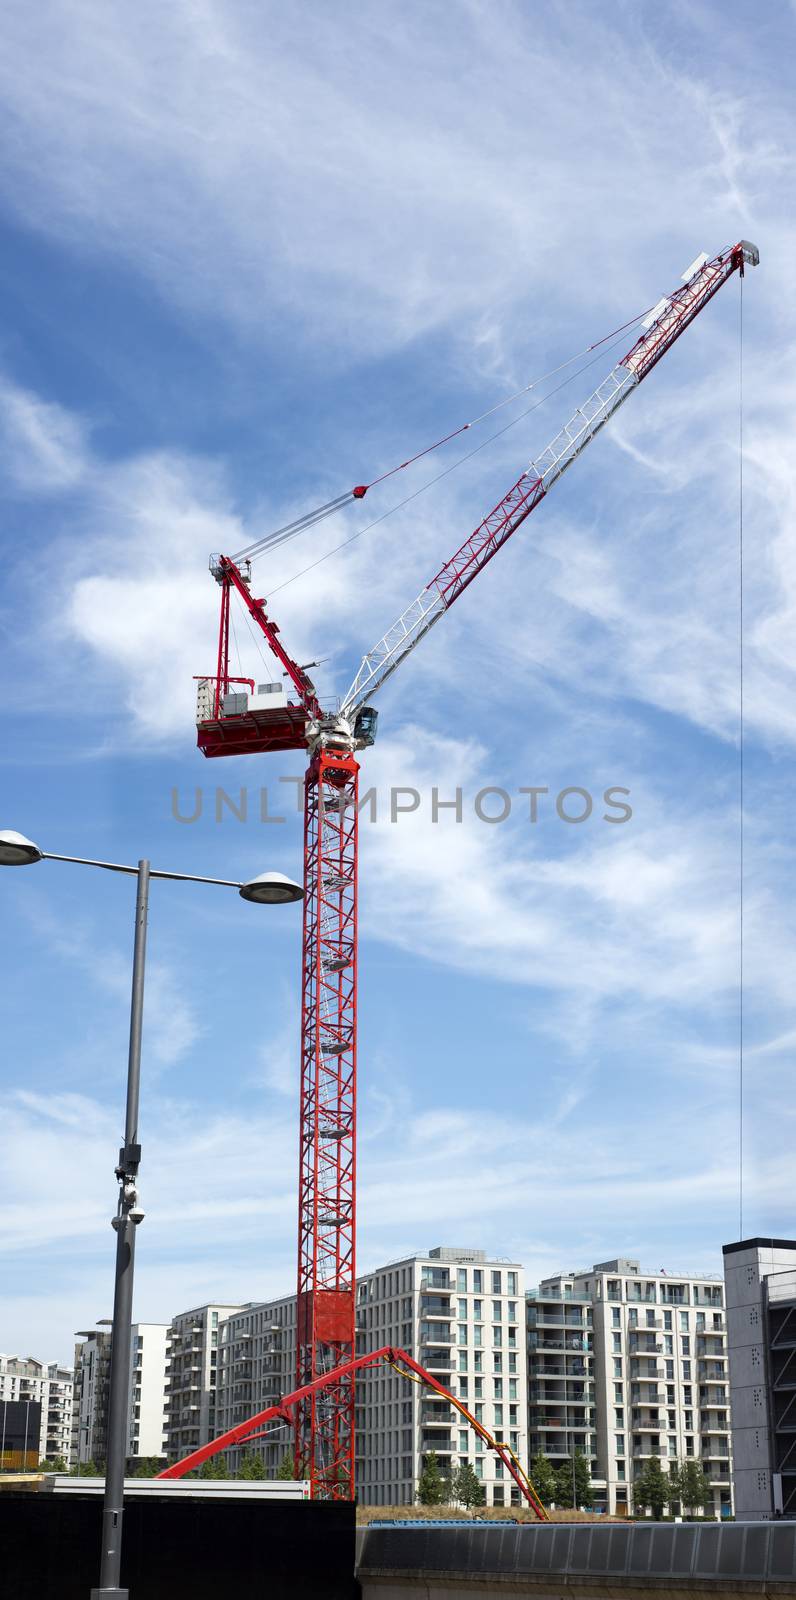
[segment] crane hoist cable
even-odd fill
[[[302,577],[402,509],[439,482],[470,460],[544,404],[597,362],[620,342],[621,334],[602,352],[584,364],[494,433],[460,457],[410,494],[374,519],[279,584],[269,588],[270,599],[290,584]]]
[[[306,512],[299,517],[263,536],[235,554],[232,559],[236,561],[249,560],[299,535],[354,501],[363,499],[369,490],[407,468],[495,414],[586,356],[597,350],[640,321],[650,311],[642,311],[627,322],[495,404],[488,409],[365,484],[361,484]]]

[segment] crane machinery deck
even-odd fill
[[[305,881],[302,988],[296,1397],[291,1409],[297,1475],[310,1477],[313,1495],[350,1499],[354,1483],[354,1408],[356,1258],[356,1191],[358,754],[374,742],[377,714],[369,703],[375,693],[534,510],[734,272],[759,264],[759,252],[744,240],[710,259],[703,253],[686,269],[680,286],[651,309],[634,344],[362,661],[341,706],[323,708],[307,671],[286,650],[264,600],[252,594],[251,560],[269,541],[259,541],[236,556],[214,555],[209,567],[222,592],[216,671],[198,680],[197,742],[206,758],[306,748],[310,757],[305,779],[304,840]],[[230,600],[236,592],[281,668],[288,686],[230,677]],[[364,495],[368,486],[360,485],[287,529],[312,525],[322,515]]]

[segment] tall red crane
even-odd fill
[[[355,1310],[358,752],[374,742],[377,713],[368,705],[373,695],[513,534],[732,274],[760,261],[757,247],[744,240],[709,260],[703,253],[686,271],[680,287],[652,308],[634,345],[362,661],[338,711],[323,710],[308,672],[286,652],[264,600],[252,594],[251,558],[273,539],[261,541],[235,556],[212,556],[210,569],[221,588],[221,613],[216,674],[198,681],[198,746],[208,758],[306,748],[310,757],[305,779],[305,891],[303,933],[296,1388],[308,1391],[295,1410],[296,1469],[311,1480],[313,1496],[353,1498]],[[255,687],[254,680],[232,679],[229,670],[230,599],[235,590],[292,684],[293,698],[276,683]],[[364,495],[367,486],[358,487],[279,533],[310,524],[328,511]],[[337,1381],[315,1383],[340,1369]],[[230,688],[245,682],[250,692]]]

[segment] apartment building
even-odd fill
[[[128,1413],[127,1457],[132,1469],[137,1458],[166,1456],[166,1442],[164,1410],[170,1346],[170,1329],[169,1325],[136,1323],[132,1326]],[[72,1412],[72,1452],[75,1463],[104,1462],[107,1458],[107,1432],[112,1340],[111,1329],[99,1328],[85,1332],[75,1348],[74,1388]]]
[[[726,1245],[723,1252],[726,1293],[736,1516],[745,1520],[767,1520],[775,1516],[796,1517],[796,1240],[755,1238]]]
[[[606,1482],[600,1478],[597,1457],[593,1310],[591,1292],[575,1287],[572,1279],[561,1274],[526,1292],[526,1316],[528,1367],[528,1450],[530,1461],[541,1451],[557,1469],[580,1451],[590,1464],[595,1508],[606,1506]]]
[[[166,1422],[166,1446],[169,1460],[178,1460],[216,1436],[221,1430],[217,1425],[216,1406],[218,1362],[220,1334],[228,1317],[242,1309],[239,1305],[208,1304],[179,1314],[173,1318],[170,1327],[170,1365],[167,1377],[164,1411]]]
[[[170,1370],[171,1348],[171,1329],[169,1324],[134,1324],[132,1331],[130,1383],[128,1409],[129,1420],[127,1453],[130,1460],[149,1458],[165,1459],[167,1451],[166,1385]]]
[[[72,1428],[72,1459],[74,1464],[83,1465],[91,1461],[98,1464],[106,1460],[109,1386],[112,1337],[109,1330],[99,1328],[84,1331],[75,1346]]]
[[[357,1347],[363,1352],[386,1344],[403,1348],[468,1406],[494,1436],[507,1443],[524,1462],[527,1454],[527,1406],[523,1269],[519,1263],[487,1257],[484,1251],[441,1246],[382,1267],[359,1280],[357,1298]],[[517,1503],[518,1492],[501,1464],[447,1402],[385,1367],[363,1372],[357,1384],[357,1493],[361,1502],[373,1505],[413,1503],[419,1477],[429,1455],[434,1452],[444,1472],[468,1462],[483,1484],[486,1504],[499,1506]]]
[[[583,1329],[564,1329],[565,1337],[584,1337],[584,1368],[590,1357],[593,1386],[587,1398],[584,1385],[583,1407],[593,1412],[593,1453],[599,1480],[605,1480],[605,1504],[609,1513],[626,1514],[633,1511],[633,1483],[652,1454],[663,1462],[694,1457],[700,1461],[713,1491],[713,1513],[727,1516],[732,1510],[727,1340],[722,1279],[643,1270],[635,1259],[617,1258],[581,1271],[544,1280],[538,1289],[539,1304],[545,1305],[549,1289],[573,1315],[576,1307],[584,1311]],[[569,1409],[551,1413],[552,1393],[539,1371],[549,1363],[549,1352],[538,1353],[539,1327],[534,1348],[529,1350],[533,1395],[529,1426],[532,1447],[546,1448],[557,1428],[542,1427],[542,1421],[565,1421],[570,1441],[578,1436],[569,1395],[558,1400]],[[572,1382],[566,1369],[562,1376],[565,1383]],[[591,1305],[591,1327],[585,1313]]]
[[[294,1295],[266,1303],[251,1303],[230,1314],[220,1328],[216,1402],[216,1435],[221,1434],[279,1399],[295,1387],[296,1337],[296,1300]],[[266,1437],[227,1452],[227,1462],[231,1471],[238,1471],[244,1450],[261,1456],[269,1476],[275,1476],[286,1451],[292,1447],[292,1430],[285,1424],[272,1426]]]
[[[53,1362],[42,1362],[34,1358],[0,1354],[0,1405],[5,1411],[11,1403],[25,1408],[23,1415],[36,1418],[36,1438],[28,1437],[28,1450],[38,1449],[37,1460],[62,1458],[70,1465],[72,1454],[73,1372]],[[24,1431],[30,1435],[30,1427]]]

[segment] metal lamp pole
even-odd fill
[[[90,1590],[90,1600],[129,1600],[129,1590],[120,1587],[125,1468],[127,1452],[131,1336],[136,1228],[145,1216],[139,1202],[137,1183],[141,1154],[138,1132],[140,1073],[149,885],[151,877],[237,888],[242,898],[257,904],[278,904],[302,900],[303,888],[279,872],[267,872],[243,883],[151,869],[148,859],[139,860],[138,867],[42,852],[33,842],[12,830],[0,830],[0,866],[30,865],[48,858],[137,876],[137,888],[124,1142],[115,1172],[119,1185],[117,1212],[111,1223],[117,1236],[109,1388],[106,1467],[102,1527],[100,1585]]]

